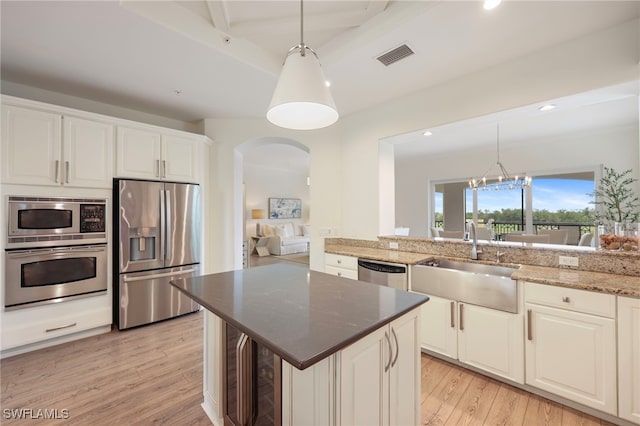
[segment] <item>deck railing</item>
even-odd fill
[[[596,225],[585,223],[561,223],[535,222],[533,224],[535,234],[540,230],[547,229],[567,229],[569,235],[568,244],[573,245],[577,245],[581,236],[587,233],[595,233]],[[494,234],[499,235],[511,232],[524,232],[524,225],[520,223],[510,222],[493,222],[493,228]],[[443,228],[443,221],[435,221],[435,228]]]

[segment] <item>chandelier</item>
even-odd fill
[[[531,186],[532,178],[525,175],[521,177],[517,176],[518,175],[511,177],[500,160],[499,131],[499,123],[497,126],[497,136],[496,140],[497,152],[497,160],[495,165],[497,166],[497,173],[490,175],[495,166],[491,166],[484,174],[482,178],[472,178],[468,183],[470,188],[474,190],[509,190],[525,188]]]

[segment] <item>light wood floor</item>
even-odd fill
[[[210,425],[200,405],[202,401],[202,331],[203,313],[199,312],[168,321],[122,332],[117,331],[1,360],[1,393],[0,404],[3,409],[31,408],[34,413],[39,409],[68,410],[69,419],[49,422],[39,419],[36,424],[111,425]],[[422,425],[594,425],[609,424],[571,409],[437,359],[422,355]],[[35,420],[23,421],[6,420],[3,412],[0,424],[34,424]]]

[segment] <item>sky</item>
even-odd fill
[[[576,210],[580,211],[586,208],[594,208],[589,202],[594,198],[586,194],[594,192],[594,182],[585,180],[534,178],[532,185],[534,210],[547,210],[552,212],[560,210]],[[521,208],[520,191],[514,190],[501,190],[499,191],[479,191],[479,210],[487,210],[492,211],[504,208]],[[436,194],[435,212],[442,212],[442,194]],[[472,206],[471,191],[468,191],[469,196],[467,201],[468,205]]]

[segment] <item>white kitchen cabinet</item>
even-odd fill
[[[339,405],[337,412],[338,424],[351,425],[400,425],[419,424],[420,416],[420,399],[416,397],[420,392],[419,310],[416,309],[342,350],[339,355]]]
[[[619,417],[635,423],[640,424],[640,299],[625,297],[617,297],[618,306],[617,325],[618,335],[618,377]]]
[[[47,305],[2,312],[2,327],[0,331],[0,348],[4,357],[50,345],[49,341],[55,341],[59,343],[98,333],[105,333],[110,331],[112,319],[112,300],[110,294],[97,296]]]
[[[199,182],[200,157],[199,152],[199,142],[189,137],[171,135],[148,129],[119,126],[117,133],[117,161],[116,174],[120,177],[147,179],[160,179],[172,181],[191,182]]]
[[[292,426],[301,425],[320,425],[325,426],[333,424],[333,390],[335,362],[335,356],[330,356],[303,370],[299,370],[287,362],[282,360],[282,425]]]
[[[421,345],[424,349],[444,355],[483,370],[519,383],[524,383],[524,349],[523,316],[455,301],[430,295],[430,301],[421,307]]]
[[[114,138],[114,125],[75,117],[63,116],[63,123],[64,185],[76,187],[111,188],[113,175]]]
[[[519,383],[524,383],[524,335],[523,331],[524,323],[523,315],[510,313],[468,304],[458,303],[458,357],[460,361],[496,375],[507,378]]]
[[[447,299],[429,295],[430,299],[428,303],[422,305],[421,310],[421,335],[420,342],[422,348],[444,355],[451,358],[457,359],[457,302]]]
[[[325,273],[356,280],[358,279],[358,259],[355,257],[329,253],[325,253]]]
[[[526,384],[613,415],[617,414],[616,385],[616,344],[615,311],[610,308],[615,306],[615,296],[526,282],[525,287],[525,300],[527,337],[526,342]]]
[[[110,188],[113,170],[113,126],[106,123],[11,105],[2,105],[2,137],[3,171],[2,178],[4,183],[96,188]]]

